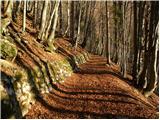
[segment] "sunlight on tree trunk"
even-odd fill
[[[38,36],[39,39],[43,38],[42,37],[43,31],[44,33],[44,29],[46,22],[47,12],[48,4],[48,0],[47,0],[45,1],[44,2],[43,11],[42,11],[41,24],[40,30]]]
[[[46,33],[45,38],[47,40],[49,36],[48,37],[49,33],[50,28],[51,30],[51,25],[53,20],[54,14],[55,16],[56,9],[58,5],[58,2],[56,0],[55,6],[51,15],[48,25],[47,29],[45,33]]]
[[[76,50],[76,49],[80,40],[80,36],[81,28],[81,20],[83,5],[82,7],[81,3],[79,3],[80,5],[79,17],[78,22],[78,26],[77,37],[75,45],[75,52]],[[82,1],[81,0],[81,2],[82,2]]]
[[[70,26],[70,1],[68,0],[67,13],[67,28],[63,36],[67,36],[66,35],[69,30]],[[70,33],[69,31],[69,35],[70,37]]]
[[[55,37],[55,33],[57,25],[58,19],[58,13],[59,5],[60,1],[57,1],[57,5],[55,9],[55,17],[53,22],[52,31],[48,39],[48,44],[51,49],[53,48],[53,42]]]

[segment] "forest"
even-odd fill
[[[1,9],[0,32],[0,76],[1,110],[0,115],[2,119],[92,119],[145,119],[159,119],[159,1],[89,1],[81,0],[77,1],[71,0],[18,0],[1,0],[0,5]]]

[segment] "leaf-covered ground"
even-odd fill
[[[62,82],[54,84],[54,88],[51,92],[47,94],[43,94],[42,96],[37,98],[36,102],[31,108],[25,118],[62,118],[158,118],[158,97],[154,94],[147,99],[132,86],[131,81],[132,83],[131,76],[127,75],[127,78],[125,79],[121,76],[119,71],[119,67],[112,63],[109,65],[106,64],[106,59],[102,57],[95,55],[90,55],[89,60],[85,63],[78,65],[78,69],[76,69],[76,72]],[[65,49],[63,53],[63,51],[59,54],[50,53],[43,48],[45,47],[41,45],[35,40],[36,31],[33,29],[29,20],[27,22],[26,32],[24,33],[21,32],[21,20],[18,20],[17,24],[12,23],[9,28],[11,34],[14,38],[14,33],[21,38],[21,44],[15,42],[18,48],[18,52],[17,57],[18,61],[14,61],[21,66],[22,64],[31,69],[37,64],[46,62],[46,60],[51,61],[57,61],[61,60],[66,57],[72,57],[79,54],[82,51],[87,52],[79,47],[76,51],[70,47],[70,45],[67,40],[61,39],[56,41],[56,47]]]
[[[26,116],[26,118],[158,118],[158,96],[154,95],[147,99],[134,88],[130,84],[130,79],[123,79],[118,73],[118,68],[114,65],[109,65],[111,66],[105,64],[106,59],[95,55],[91,55],[89,61],[79,66],[79,69],[77,73],[73,73],[72,76],[67,78],[64,82],[55,84],[55,88],[51,93],[43,95],[43,97],[38,98],[36,103],[32,107],[29,112]]]

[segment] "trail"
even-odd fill
[[[96,55],[89,54],[89,60],[84,63],[80,63],[72,74],[63,81],[57,81],[57,83],[53,83],[53,89],[50,93],[44,94],[36,98],[36,102],[32,105],[30,111],[23,117],[27,119],[29,118],[34,119],[34,118],[49,119],[55,119],[57,118],[62,119],[73,118],[71,119],[80,118],[124,118],[158,118],[158,110],[159,100],[158,96],[154,94],[147,98],[146,98],[132,86],[132,79],[130,75],[127,75],[127,78],[123,78],[120,73],[119,67],[113,63],[109,64],[111,65],[106,64],[106,58]],[[71,64],[75,62],[73,58],[78,57],[87,51],[78,46],[76,52],[72,47],[68,40],[64,38],[57,38],[55,41],[55,46],[57,49],[54,53],[49,52],[45,49],[45,45],[40,44],[37,38],[37,31],[34,29],[32,29],[32,21],[26,19],[26,32],[23,33],[21,30],[22,26],[22,22],[21,17],[19,17],[17,23],[12,22],[8,27],[9,33],[17,47],[18,51],[16,60],[16,64],[26,69],[30,72],[34,70],[34,67],[38,67],[39,73],[43,74],[42,78],[50,83],[54,82],[50,79],[52,76],[46,72],[48,70],[47,63],[52,62],[61,61],[62,59],[71,58],[68,60]],[[41,69],[44,68],[44,71]],[[35,84],[35,81],[32,82]],[[31,78],[35,76],[29,77]],[[40,94],[38,91],[38,95]],[[30,104],[30,102],[27,103]]]
[[[106,65],[106,59],[102,57],[95,55],[91,55],[89,61],[83,64],[79,65],[79,69],[77,73],[73,73],[71,77],[69,77],[63,82],[56,84],[54,89],[51,93],[43,95],[43,97],[37,99],[37,102],[32,107],[29,112],[26,116],[26,118],[46,118],[44,119],[51,118],[89,118],[156,118],[156,106],[152,105],[150,101],[145,98],[129,84],[130,82],[122,78],[118,73],[118,68],[113,65]],[[152,96],[156,100],[151,102],[158,102],[157,96]]]
[[[53,89],[50,93],[46,94],[42,94],[41,97],[37,97],[36,102],[32,106],[28,113],[23,118],[38,118],[53,119],[60,118],[58,119],[67,118],[123,118],[158,118],[158,97],[154,94],[150,97],[148,99],[146,98],[132,86],[132,80],[131,76],[127,75],[127,78],[123,78],[120,73],[119,67],[113,63],[109,64],[111,65],[106,64],[106,58],[97,55],[89,54],[89,59],[87,59],[87,62],[78,64],[76,70],[71,76],[60,82],[54,83]],[[73,57],[78,57],[86,52],[83,48],[78,47],[76,51],[73,49],[69,42],[63,38],[58,38],[55,43],[58,51],[55,51],[58,53],[52,53],[46,52],[40,44],[36,40],[34,36],[35,31],[28,29],[31,27],[26,27],[29,32],[23,33],[19,32],[20,28],[19,24],[12,24],[14,25],[9,27],[11,35],[14,35],[17,31],[21,39],[21,44],[16,44],[19,50],[18,55],[19,60],[25,65],[30,65],[32,69],[37,63],[41,69],[42,65],[38,63],[40,62],[44,64],[46,60],[53,61],[59,61],[63,58],[70,58],[71,62],[69,63],[74,63]],[[23,51],[26,51],[21,53],[23,47]],[[48,75],[47,78],[51,78]],[[53,80],[49,80],[50,82]]]

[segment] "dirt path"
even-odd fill
[[[55,89],[51,93],[47,94],[42,97],[37,99],[37,101],[30,110],[26,117],[27,118],[157,118],[156,111],[156,107],[151,106],[150,102],[139,93],[132,87],[127,83],[114,74],[111,75],[112,71],[116,71],[116,69],[111,69],[112,67],[107,67],[105,64],[105,58],[100,57],[96,56],[91,56],[91,60],[88,62],[79,66],[80,69],[78,73],[73,73],[73,75],[65,80],[63,83],[59,83],[55,85]],[[158,97],[154,96],[152,98],[155,105],[158,105]]]

